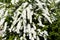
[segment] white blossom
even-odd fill
[[[20,37],[20,40],[23,40],[24,39],[24,40],[27,40],[25,36],[29,36],[29,38],[30,40],[34,40],[34,39],[40,40],[40,38],[37,35],[42,36],[44,38],[44,40],[47,40],[46,36],[49,36],[47,31],[45,30],[44,31],[41,31],[41,29],[39,28],[37,29],[37,27],[45,27],[45,25],[43,24],[43,22],[42,22],[42,16],[44,16],[44,18],[46,18],[46,20],[43,21],[46,21],[47,20],[48,21],[52,24],[52,22],[56,20],[54,16],[49,14],[49,11],[45,3],[43,3],[43,2],[46,2],[46,0],[44,0],[44,1],[43,0],[40,1],[40,0],[34,0],[36,3],[32,5],[32,4],[29,4],[29,2],[31,2],[31,0],[28,0],[29,2],[25,2],[21,4],[21,5],[18,7],[18,9],[17,8],[15,12],[13,12],[14,15],[12,16],[9,14],[9,11],[11,11],[12,9],[10,9],[9,8],[5,11],[5,8],[0,9],[0,27],[4,27],[2,31],[0,31],[0,34],[2,34],[0,36],[2,36],[3,35],[4,37],[5,33],[4,32],[6,32],[6,29],[9,30],[9,32],[12,32],[13,31],[13,32],[16,32],[17,34],[22,35],[20,34],[20,30],[23,30],[23,36]],[[11,0],[11,2],[13,6],[17,6],[16,4],[21,0]],[[9,22],[5,22],[6,21],[5,19],[6,19],[7,16],[11,16],[12,19],[13,19],[13,21],[12,20],[9,20]],[[42,10],[42,13],[38,14],[37,11],[41,9]],[[8,23],[11,22],[12,23],[11,25],[10,28],[7,29],[7,27],[9,27]],[[35,22],[34,22],[37,19],[38,23],[35,24]],[[33,17],[32,16],[35,15],[35,17],[34,17],[34,21],[33,21]],[[14,40],[17,40],[17,37],[14,38]],[[51,3],[52,2],[51,0],[48,0]],[[38,8],[37,9],[34,9],[35,8],[38,6]],[[27,22],[27,19],[29,20],[29,23]],[[44,8],[43,5],[46,7]],[[0,4],[3,4],[3,3],[0,3]],[[37,12],[34,12],[34,10]],[[52,18],[49,17],[52,16]],[[49,6],[50,4],[48,4]],[[18,18],[18,16],[20,17]],[[26,33],[28,34],[26,35]],[[25,0],[22,0],[25,1]],[[35,26],[38,25],[38,26]],[[33,8],[33,7],[35,7]],[[5,24],[3,25],[3,24]],[[15,26],[15,25],[17,25]],[[33,26],[31,27],[31,26]],[[43,1],[43,2],[42,1]],[[56,1],[57,2],[57,1]],[[33,9],[33,10],[32,10]],[[40,15],[41,14],[41,15]],[[56,15],[56,14],[55,14]],[[20,16],[19,16],[20,15]],[[37,18],[36,18],[37,17]],[[8,26],[7,25],[8,25]],[[37,32],[36,32],[37,31]],[[33,34],[33,35],[32,35]]]
[[[14,6],[18,1],[19,3],[19,0],[11,0],[11,2]]]

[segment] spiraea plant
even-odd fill
[[[47,27],[48,29],[50,24],[53,24],[54,21],[58,19],[54,16],[58,15],[56,13],[57,6],[56,8],[57,2],[56,0],[0,0],[0,32],[1,36],[0,34],[1,38],[0,36],[1,40],[47,40],[48,35],[49,36],[48,32],[49,33],[46,29]]]

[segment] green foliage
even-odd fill
[[[10,3],[12,1],[10,0],[0,0],[0,2],[5,3]]]
[[[2,37],[0,35],[0,40],[2,40]]]
[[[59,12],[60,8],[59,10],[57,5],[57,9],[54,9],[57,11],[55,11],[57,15],[55,17],[58,19],[52,23],[54,24],[50,24],[47,29],[47,30],[49,34],[48,40],[60,40],[60,10]]]

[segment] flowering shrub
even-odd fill
[[[48,32],[49,34],[49,30],[44,29],[47,28],[48,29],[51,23],[52,25],[54,21],[58,19],[54,16],[58,15],[56,14],[56,10],[58,7],[54,5],[56,4],[57,6],[58,1],[50,0],[7,0],[3,1],[1,0],[0,5],[0,29],[1,31],[0,32],[1,36],[0,34],[1,38],[0,36],[1,40],[47,40],[48,35],[49,36]]]

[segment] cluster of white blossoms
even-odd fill
[[[45,20],[48,20],[50,23],[52,23],[52,21],[50,17],[50,14],[49,15],[48,8],[47,8],[46,3],[44,3],[46,0],[45,1],[43,0],[44,2],[42,2],[38,0],[34,0],[36,2],[33,5],[28,3],[28,2],[25,2],[21,4],[21,6],[19,6],[19,8],[15,12],[12,11],[13,13],[12,14],[15,14],[13,16],[10,16],[10,14],[9,14],[9,10],[13,10],[13,9],[8,9],[6,10],[5,6],[4,8],[0,9],[0,27],[2,27],[2,30],[4,34],[2,34],[4,37],[7,27],[9,27],[8,30],[9,30],[9,32],[12,32],[13,31],[13,32],[17,32],[17,34],[19,34],[19,35],[24,35],[20,37],[21,40],[25,39],[24,40],[29,40],[25,37],[28,36],[30,40],[35,40],[36,39],[36,40],[40,40],[39,36],[40,36],[44,38],[44,40],[47,40],[46,36],[48,36],[48,34],[46,30],[43,31],[41,31],[41,29],[39,28],[37,29],[36,25],[38,25],[38,27],[45,27],[45,25],[42,23],[42,19],[41,20],[42,16],[44,16]],[[6,17],[10,16],[13,19],[13,21],[12,20],[9,21],[12,23],[10,28],[7,21],[5,23]],[[17,2],[19,2],[19,0],[11,0],[11,2],[14,6]],[[42,13],[40,13],[38,14],[37,12],[38,10],[42,10]],[[36,19],[38,20],[38,23],[37,24],[35,24],[35,22],[34,21]],[[20,30],[23,30],[23,34],[21,34],[21,31]],[[32,16],[35,15],[36,17],[33,18]],[[37,9],[33,9],[36,8],[38,6],[38,8]],[[17,38],[15,37],[15,40],[17,40]],[[35,10],[36,12],[33,11]],[[30,2],[31,0],[29,0]],[[2,3],[0,3],[1,5]],[[43,7],[44,5],[45,7]],[[40,16],[39,14],[41,14]],[[15,1],[17,1],[15,2]],[[40,35],[38,36],[38,35]],[[5,4],[4,4],[5,5]],[[54,16],[53,16],[54,17]],[[37,18],[36,18],[37,17]],[[33,20],[34,19],[34,20]],[[54,20],[54,19],[53,19]],[[8,26],[7,26],[8,25]],[[1,32],[0,32],[1,33]]]

